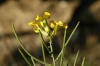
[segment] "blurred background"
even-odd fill
[[[37,15],[42,15],[43,13],[43,12],[47,11],[51,13],[51,19],[58,21],[62,20],[61,21],[68,24],[69,26],[68,30],[67,31],[67,36],[68,38],[70,34],[74,28],[78,21],[79,22],[80,20],[80,24],[78,28],[74,34],[67,47],[66,48],[66,53],[65,55],[67,60],[68,58],[70,65],[71,66],[72,66],[75,58],[75,56],[78,50],[80,51],[79,57],[77,62],[77,66],[80,66],[82,59],[85,55],[86,59],[85,62],[85,66],[100,66],[100,0],[0,0],[0,66],[28,66],[18,51],[18,48],[21,48],[13,33],[11,25],[12,23],[14,24],[18,35],[20,39],[28,51],[36,57],[42,60],[41,45],[41,41],[39,35],[33,32],[31,27],[29,25],[28,27],[28,22],[33,21]],[[59,30],[57,34],[58,35],[53,38],[53,47],[57,49],[54,49],[54,54],[57,55],[60,51],[62,45],[63,33],[64,30]],[[45,49],[47,59],[50,64],[51,61],[50,56],[46,50]],[[45,40],[47,43],[48,46],[48,41],[45,37]],[[41,66],[38,62],[37,65],[37,66]],[[26,57],[30,59],[26,54],[25,55]]]

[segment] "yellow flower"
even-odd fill
[[[29,22],[28,24],[33,27],[33,31],[37,33],[39,33],[39,31],[37,27],[39,24],[36,22]]]
[[[48,12],[44,12],[43,16],[39,16],[37,15],[38,16],[34,19],[38,20],[49,19],[50,17],[50,13]]]
[[[67,24],[65,24],[60,21],[57,22],[53,20],[50,21],[50,25],[48,24],[47,19],[51,18],[50,17],[50,13],[48,12],[44,12],[43,16],[36,16],[35,21],[34,22],[30,22],[29,25],[33,27],[33,31],[37,33],[39,33],[39,31],[45,36],[50,36],[51,34],[51,36],[56,34],[56,33],[58,29],[59,28],[63,28],[67,29],[68,28]],[[53,30],[50,29],[51,27],[52,29]]]
[[[44,22],[29,22],[28,24],[33,27],[33,31],[37,33],[39,33],[39,30],[43,35],[48,36],[48,32],[44,31],[47,30],[49,29],[46,27],[45,30],[41,29],[43,28],[41,24]]]
[[[52,34],[53,35],[55,35],[59,27],[60,28],[61,27],[67,29],[68,28],[67,24],[62,23],[61,21],[57,22],[53,20],[51,20],[50,23],[50,27],[53,29]]]
[[[53,20],[50,21],[50,26],[51,28],[55,28],[56,24],[59,28],[61,27],[67,29],[68,27],[68,25],[61,22],[62,21],[57,22]]]
[[[44,12],[43,16],[38,16],[37,14],[37,18],[36,16],[35,21],[43,21],[39,23],[42,25],[39,25],[43,27],[40,29],[42,29],[46,32],[49,33],[50,29],[48,23],[47,24],[47,19],[51,18],[50,17],[50,13],[48,12]]]
[[[33,27],[33,31],[37,33],[39,33],[39,30],[43,35],[48,36],[50,32],[49,24],[48,26],[47,23],[45,19],[39,22],[35,21],[33,22],[29,22],[28,24]]]
[[[44,12],[44,13],[43,17],[49,19],[50,17],[50,13],[48,12]]]
[[[40,17],[37,15],[38,16],[34,19],[39,20],[40,20]]]
[[[60,21],[57,23],[60,27],[62,27],[66,29],[68,28],[68,25],[63,23]]]

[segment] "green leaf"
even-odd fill
[[[81,66],[84,66],[85,58],[85,56],[82,61],[82,62]]]
[[[12,25],[13,31],[15,35],[15,36],[23,50],[31,57],[35,60],[42,64],[49,66],[51,65],[49,64],[44,62],[36,58],[27,51],[27,50],[23,45],[16,33],[16,31],[13,23]]]
[[[76,57],[75,58],[74,65],[73,66],[77,65],[76,64],[77,59],[79,54],[79,52],[78,50]]]
[[[25,56],[20,49],[18,49],[20,53],[29,66],[33,66],[31,64]]]

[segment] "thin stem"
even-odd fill
[[[23,50],[31,57],[35,60],[42,64],[50,66],[49,65],[51,64],[45,63],[31,55],[26,49],[23,45],[16,33],[16,31],[13,23],[12,25],[13,31],[15,35],[15,36]]]
[[[25,56],[20,49],[18,49],[20,53],[29,66],[33,66],[31,64]]]
[[[46,45],[46,44],[42,35],[40,31],[39,33],[42,41],[42,43],[46,48],[49,53],[50,51]]]
[[[76,57],[75,58],[74,65],[73,66],[77,65],[76,64],[77,59],[79,54],[79,52],[78,50]]]
[[[85,56],[82,61],[82,62],[81,66],[84,66],[85,58]]]
[[[42,49],[43,59],[46,64],[45,52],[44,53],[44,48],[43,43],[45,45],[43,41],[44,40],[42,35],[40,31],[39,32],[39,33],[41,36],[40,35],[42,44],[40,45],[42,45]]]
[[[45,52],[44,51],[44,47],[42,43],[41,46],[42,44],[42,49],[43,59],[46,64]]]
[[[33,65],[34,66],[36,66],[34,59],[31,57],[31,58]]]
[[[65,44],[66,34],[66,30],[65,28],[63,40],[62,52],[60,62],[60,66],[63,66],[63,63],[65,51]]]
[[[65,44],[66,47],[68,43],[72,37],[76,30],[80,22],[78,22],[71,34]]]
[[[50,51],[53,62],[53,66],[55,66],[55,61],[53,51],[52,42],[52,38],[53,37],[49,36],[50,44],[51,53]]]
[[[79,24],[81,22],[78,22],[71,34],[68,39],[65,43],[65,47],[66,47],[69,41],[72,37]],[[56,58],[55,61],[57,61],[61,55],[63,51],[63,49],[62,49],[59,54]]]

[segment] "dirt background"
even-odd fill
[[[84,56],[86,57],[85,66],[100,66],[100,0],[0,0],[0,66],[28,66],[25,62],[21,56],[18,51],[18,48],[21,48],[16,39],[12,30],[12,23],[14,24],[18,35],[20,39],[28,51],[34,55],[36,57],[40,59],[42,59],[41,48],[41,43],[39,35],[34,33],[32,30],[32,29],[27,23],[31,21],[34,21],[34,19],[36,16],[37,15],[42,15],[43,13],[43,12],[47,11],[51,13],[51,19],[53,19],[57,21],[61,20],[63,22],[68,24],[69,26],[67,33],[67,37],[68,37],[79,20],[80,22],[80,24],[74,35],[70,41],[66,49],[66,58],[69,59],[70,63],[70,66],[72,65],[76,54],[79,49],[80,51],[79,58],[77,64],[77,66],[80,66],[82,59]],[[56,37],[52,39],[54,44],[53,47],[58,49],[54,49],[54,52],[56,56],[59,52],[62,45],[61,42],[62,42],[63,34],[63,30],[59,30],[59,31]],[[52,62],[50,60],[49,54],[45,50],[48,62]],[[37,66],[39,66],[41,65],[37,63]],[[47,42],[48,45],[48,42],[46,38],[45,39]],[[27,55],[26,56],[29,58]]]

